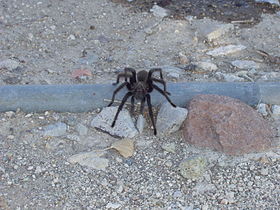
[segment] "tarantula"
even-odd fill
[[[155,89],[166,98],[169,103],[174,107],[177,106],[172,102],[168,96],[170,93],[166,91],[166,84],[163,78],[162,73],[162,69],[158,68],[153,68],[148,72],[144,70],[137,72],[132,68],[125,68],[123,72],[118,74],[116,83],[112,83],[115,85],[119,83],[120,78],[124,78],[125,80],[113,93],[112,99],[108,106],[111,106],[113,103],[116,95],[118,91],[119,91],[126,86],[128,91],[123,98],[118,108],[117,112],[111,125],[111,127],[114,127],[119,114],[128,98],[131,97],[131,107],[130,112],[133,113],[135,108],[134,105],[135,99],[141,101],[140,108],[140,114],[144,114],[143,113],[145,102],[147,99],[147,102],[149,113],[154,130],[154,135],[157,135],[157,132],[154,120],[152,108],[151,99],[150,93]],[[152,77],[154,72],[160,72],[160,79]],[[164,89],[159,88],[154,82],[161,83]]]

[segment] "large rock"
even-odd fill
[[[189,112],[187,119],[184,124],[183,129],[184,137],[186,141],[197,146],[210,148],[219,151],[221,151],[227,154],[234,155],[247,153],[264,150],[271,146],[272,138],[275,134],[268,122],[265,121],[254,109],[240,101],[239,100],[224,96],[212,95],[200,95],[193,98],[190,103],[188,108]]]

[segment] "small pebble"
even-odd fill
[[[268,114],[267,109],[267,105],[263,103],[259,103],[261,104],[258,104],[257,109],[258,112],[264,116],[267,116]]]
[[[269,175],[267,174],[269,173],[267,168],[262,168],[260,172],[261,175],[265,176]]]

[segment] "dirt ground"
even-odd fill
[[[187,16],[194,16],[200,19],[204,18],[208,18],[224,22],[241,21],[249,21],[249,24],[246,24],[246,26],[253,25],[260,22],[262,13],[274,13],[279,10],[279,6],[274,4],[264,3],[258,3],[253,0],[246,1],[242,0],[229,0],[225,1],[215,0],[200,0],[196,1],[188,0],[137,0],[130,1],[122,0],[111,0],[114,2],[121,3],[126,6],[131,8],[134,11],[149,11],[155,4],[170,10],[170,17],[179,19],[183,19]]]
[[[125,67],[133,67],[139,70],[157,66],[176,67],[182,69],[177,77],[165,71],[164,76],[168,82],[193,81],[228,81],[219,75],[234,75],[237,81],[280,81],[280,71],[279,64],[259,54],[256,50],[262,50],[275,57],[280,56],[280,15],[278,6],[258,5],[249,0],[248,4],[229,1],[231,6],[225,8],[252,8],[252,13],[243,12],[244,16],[238,19],[239,10],[234,10],[225,16],[214,15],[215,1],[205,2],[206,6],[201,1],[173,18],[161,18],[154,15],[149,9],[152,1],[146,1],[140,5],[138,0],[132,2],[132,6],[121,4],[117,1],[79,0],[47,0],[43,1],[31,0],[0,1],[0,62],[9,60],[14,62],[14,66],[4,65],[0,68],[0,85],[35,84],[85,84],[112,83],[118,73]],[[251,154],[240,157],[231,157],[216,152],[195,148],[184,142],[180,130],[171,136],[161,137],[153,136],[150,123],[145,128],[143,134],[135,138],[136,146],[135,156],[128,159],[123,158],[116,152],[108,150],[105,157],[111,162],[106,170],[95,170],[89,167],[69,163],[68,158],[73,155],[107,147],[117,139],[91,127],[90,122],[99,110],[88,113],[56,113],[51,111],[43,113],[8,112],[0,114],[0,209],[205,209],[277,209],[280,204],[280,172],[280,151],[278,146],[264,153]],[[181,161],[193,155],[198,155],[206,158],[208,163],[204,174],[199,180],[184,179],[178,172],[178,166]],[[205,37],[204,28],[216,25],[223,26],[229,22],[233,24],[232,29],[217,39],[210,41]],[[58,122],[67,123],[67,130],[62,136],[47,138],[40,133],[43,127]],[[247,46],[245,50],[222,56],[211,56],[206,53],[214,48],[231,44]],[[239,69],[231,64],[236,60],[250,60],[256,62],[258,67],[251,69]],[[205,69],[194,70],[190,66],[198,62],[214,63],[218,68],[210,71]],[[178,4],[170,4],[174,1],[161,1],[161,5],[178,13]],[[166,151],[161,145],[175,143],[175,153]],[[83,124],[87,129],[86,135],[81,135],[76,124]],[[88,73],[77,77],[72,73],[79,69],[86,69]],[[196,5],[207,13],[202,20],[192,16],[202,17],[200,9],[192,10]],[[253,24],[245,25],[241,22],[254,17]],[[269,13],[260,13],[265,9]]]

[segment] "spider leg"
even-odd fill
[[[118,108],[117,112],[111,125],[111,127],[114,127],[115,125],[115,123],[117,119],[119,114],[128,98],[134,94],[131,92],[130,92],[126,93],[126,94],[123,98],[121,103]]]
[[[112,105],[115,99],[115,96],[117,93],[118,92],[123,88],[126,86],[127,86],[127,87],[130,91],[130,84],[127,82],[123,82],[125,83],[122,83],[119,87],[114,90],[113,95],[111,101],[108,105],[108,107]]]
[[[149,70],[148,79],[150,78],[151,79],[153,73],[155,72],[159,72],[160,74],[160,79],[163,80],[163,76],[162,69],[160,68],[153,68]]]
[[[145,104],[146,97],[145,97],[141,100],[140,109],[140,114],[143,115],[144,108]]]
[[[151,80],[155,82],[161,83],[164,87],[164,91],[167,95],[171,95],[170,94],[167,90],[166,92],[166,82],[162,79],[160,79],[154,78],[152,76]]]
[[[123,72],[125,73],[119,73],[117,77],[117,81],[114,83],[113,84],[113,85],[117,85],[119,82],[120,78],[124,77],[125,78],[125,82],[127,82],[127,78],[129,78],[133,76],[132,74],[128,72]]]
[[[154,130],[154,135],[157,135],[157,132],[154,120],[152,108],[151,99],[150,94],[146,94],[147,101],[149,112],[149,113],[152,123]]]
[[[135,69],[131,68],[124,68],[124,71],[128,73],[131,73],[132,75],[130,78],[130,83],[132,84],[136,83],[136,73]]]
[[[130,113],[133,114],[134,114],[135,105],[134,102],[135,104],[134,96],[132,96],[131,99],[131,104]]]
[[[176,106],[171,100],[165,92],[156,85],[154,84],[152,84],[153,89],[154,88],[160,93],[165,96],[165,97],[170,104],[174,107],[176,107]]]

